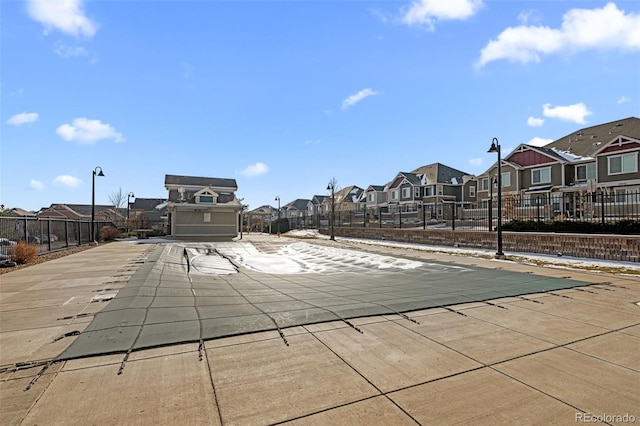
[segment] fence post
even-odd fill
[[[605,205],[604,192],[601,192],[601,222],[604,227],[605,224]]]
[[[452,203],[452,230],[455,231],[456,210],[456,205],[455,203],[456,202]]]
[[[28,237],[28,220],[26,214],[24,217],[24,238],[27,243],[29,242]]]

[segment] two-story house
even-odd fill
[[[168,202],[167,207],[169,228],[167,233],[173,237],[183,239],[210,240],[230,240],[238,235],[239,225],[239,216],[242,206],[235,194],[237,187],[236,179],[171,175],[165,175],[165,187],[168,192]]]
[[[501,165],[501,178],[503,199],[515,198],[517,207],[523,209],[542,206],[556,216],[577,217],[597,214],[597,198],[602,196],[613,202],[639,204],[640,172],[638,166],[640,151],[640,118],[630,117],[624,119],[584,128],[565,136],[542,147],[521,144],[503,158]],[[483,201],[483,207],[487,207],[489,200],[497,197],[497,162],[479,177],[478,198]],[[508,214],[510,208],[503,208],[503,214]]]

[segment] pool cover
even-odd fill
[[[124,353],[147,348],[187,342],[199,342],[222,337],[337,320],[351,324],[348,319],[385,314],[403,314],[410,311],[589,285],[580,281],[496,269],[465,267],[371,254],[363,251],[330,248],[305,242],[292,244],[270,253],[259,250],[250,243],[231,243],[170,244],[159,246],[106,307],[97,314],[89,326],[56,360],[62,360],[113,353]]]

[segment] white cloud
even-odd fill
[[[538,137],[534,137],[529,141],[526,144],[534,146],[541,147],[553,142],[553,139],[546,139]]]
[[[30,17],[39,22],[44,26],[46,33],[54,29],[73,36],[81,36],[92,37],[96,32],[96,25],[85,14],[82,8],[82,0],[29,0],[27,9]]]
[[[617,104],[621,104],[626,103],[631,101],[631,99],[626,96],[622,96],[617,100]]]
[[[261,175],[265,174],[269,171],[269,167],[265,164],[261,162],[260,162],[255,163],[255,164],[247,166],[244,170],[241,171],[241,174],[247,177],[252,177]]]
[[[523,24],[527,24],[535,22],[540,22],[541,20],[541,16],[539,11],[532,9],[528,10],[527,10],[520,13],[517,18],[519,22]]]
[[[67,175],[60,175],[53,180],[53,184],[60,187],[64,187],[73,188],[78,186],[82,184],[82,180],[73,176]]]
[[[474,166],[481,166],[483,162],[483,160],[481,157],[477,157],[469,160],[469,164],[473,165]]]
[[[73,46],[68,46],[59,42],[56,43],[55,52],[58,56],[65,58],[80,56],[85,56],[89,53],[83,47],[77,46],[71,47]]]
[[[37,180],[33,179],[31,179],[28,186],[30,189],[37,190],[41,190],[45,187],[43,183]]]
[[[56,131],[60,137],[67,141],[73,141],[82,144],[93,144],[102,139],[112,139],[116,142],[124,142],[125,140],[122,134],[116,131],[111,125],[103,123],[99,120],[92,120],[85,118],[75,118],[71,124],[65,124],[58,127]]]
[[[7,120],[7,124],[19,126],[23,124],[32,123],[38,120],[40,114],[36,113],[28,113],[24,112],[22,113],[14,115]]]
[[[374,96],[380,94],[380,91],[375,91],[370,88],[367,88],[362,90],[355,94],[351,95],[344,100],[341,107],[342,110],[345,110],[359,102],[365,98],[370,96]]]
[[[532,127],[539,127],[543,125],[544,123],[544,119],[531,116],[527,120],[527,124]]]
[[[572,105],[551,107],[550,103],[543,105],[543,116],[551,118],[556,118],[561,120],[574,122],[580,124],[585,124],[586,122],[585,117],[592,114],[592,112],[588,110],[584,103],[578,103]]]
[[[492,61],[503,59],[524,63],[539,62],[541,56],[557,53],[570,53],[592,49],[640,50],[640,14],[631,13],[627,14],[622,10],[618,9],[614,3],[609,3],[602,8],[598,9],[572,9],[564,14],[561,28],[555,29],[545,26],[528,26],[524,25],[505,29],[497,38],[492,40],[481,50],[480,57],[475,65],[480,68]]]
[[[420,0],[413,1],[410,7],[401,10],[402,15],[400,19],[402,23],[409,25],[418,25],[430,31],[434,30],[436,21],[455,20],[465,20],[475,14],[483,5],[481,0]]]

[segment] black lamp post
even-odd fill
[[[129,227],[130,221],[129,223],[130,211],[130,198],[136,197],[135,196],[133,192],[129,192],[127,196],[127,232],[128,234],[130,230]]]
[[[96,242],[95,239],[95,179],[96,175],[101,177],[105,176],[100,166],[97,166],[92,173],[92,207],[91,224],[91,228],[90,235],[91,241]]]
[[[327,190],[331,190],[331,227],[330,240],[336,241],[335,240],[334,230],[335,214],[335,208],[334,210],[335,204],[335,188],[334,183],[330,182],[327,187]]]
[[[277,221],[277,234],[279,238],[280,236],[280,197],[278,196],[276,196],[274,200],[278,202]]]
[[[497,176],[497,184],[498,188],[497,199],[498,220],[497,225],[497,251],[495,257],[503,259],[505,256],[502,250],[502,187],[501,164],[501,148],[498,139],[494,137],[491,144],[490,149],[487,151],[490,153],[497,153],[498,157]]]

